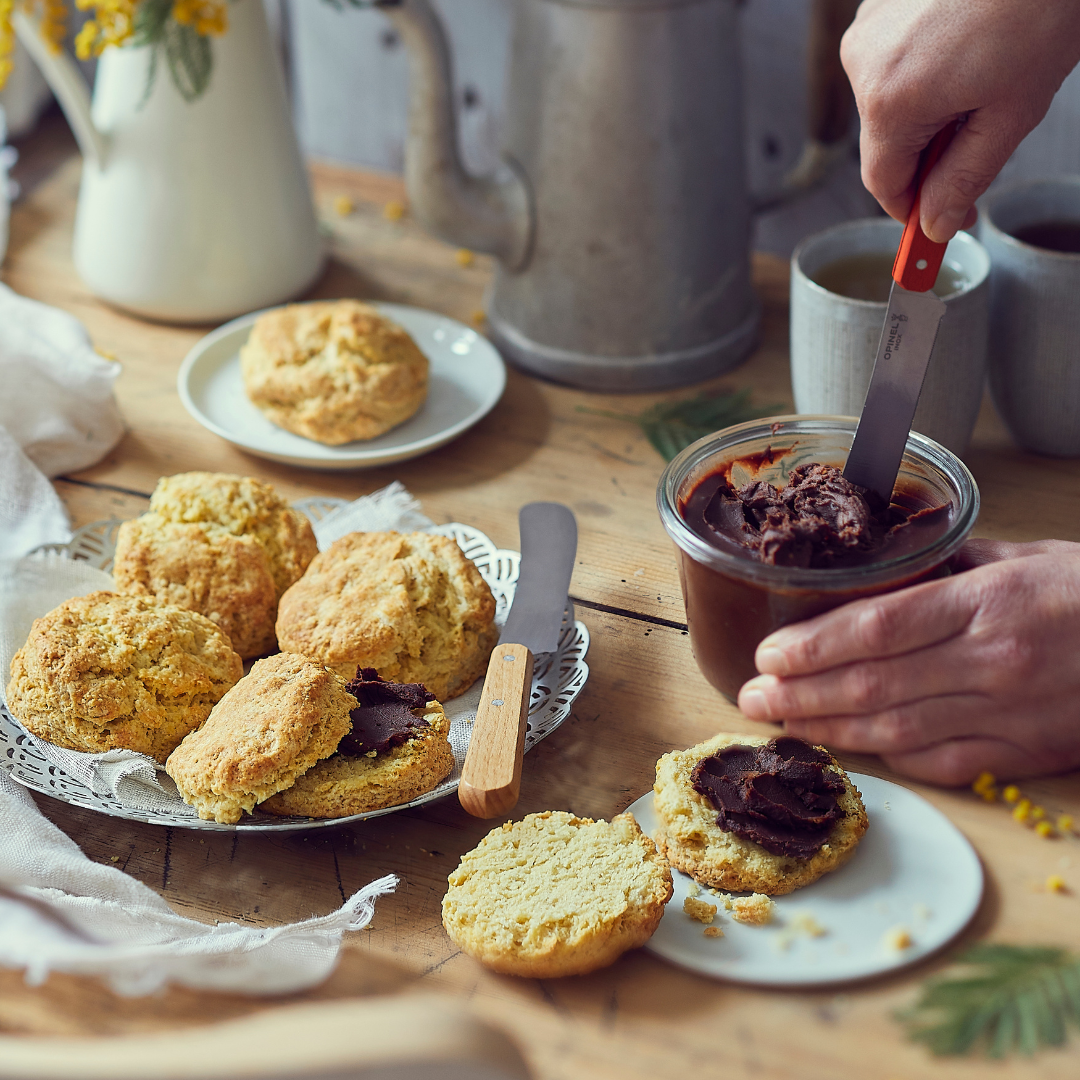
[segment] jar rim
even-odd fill
[[[909,433],[903,460],[932,469],[944,479],[952,491],[957,510],[947,531],[922,549],[884,560],[851,566],[822,568],[775,566],[718,548],[690,529],[678,510],[678,499],[686,482],[713,456],[722,464],[721,453],[757,438],[772,437],[849,434],[853,439],[858,418],[826,415],[786,415],[745,422],[704,437],[684,449],[666,466],[657,486],[657,503],[662,525],[675,544],[697,562],[732,576],[773,587],[828,592],[876,585],[918,574],[949,559],[962,545],[975,522],[980,508],[980,494],[974,478],[963,462],[947,448],[916,432]]]

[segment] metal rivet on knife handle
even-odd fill
[[[519,798],[523,754],[533,669],[533,654],[521,644],[499,644],[492,653],[458,791],[459,802],[468,813],[479,818],[492,818],[505,814],[515,806]],[[507,702],[519,704],[517,709],[501,707]]]

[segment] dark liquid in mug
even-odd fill
[[[810,276],[815,283],[831,292],[853,299],[883,303],[887,303],[893,281],[891,275],[894,259],[893,255],[882,253],[864,253],[845,257],[828,264]],[[960,270],[943,263],[934,287],[934,292],[943,299],[964,288],[968,281]]]
[[[1080,221],[1064,220],[1052,220],[1029,224],[1012,231],[1011,236],[1024,243],[1047,250],[1064,253],[1080,253]]]

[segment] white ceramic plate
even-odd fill
[[[474,425],[494,407],[505,389],[506,371],[502,357],[486,338],[453,319],[422,309],[390,303],[374,303],[374,307],[406,329],[431,362],[428,399],[415,416],[376,439],[331,447],[303,438],[274,425],[251,402],[244,391],[238,353],[260,311],[233,320],[204,337],[187,355],[178,374],[178,391],[185,408],[204,427],[237,446],[259,456],[284,463],[322,469],[353,469],[380,466],[412,458],[441,447]]]
[[[811,885],[776,899],[775,923],[760,928],[735,922],[720,902],[715,922],[724,932],[722,939],[703,936],[704,926],[683,913],[683,904],[692,883],[689,877],[673,869],[674,894],[657,931],[645,947],[682,967],[731,981],[770,986],[808,986],[850,981],[877,975],[917,962],[942,947],[963,930],[978,909],[983,889],[983,870],[972,845],[940,811],[914,792],[879,778],[853,773],[848,775],[862,794],[870,826],[849,862]],[[629,807],[644,831],[653,836],[658,823],[651,791]],[[906,930],[914,944],[900,951],[885,941],[897,927]],[[810,917],[825,933],[817,938],[799,927],[801,917]],[[716,899],[703,887],[698,897],[710,903]]]

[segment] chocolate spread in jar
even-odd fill
[[[403,743],[427,728],[427,720],[415,715],[413,710],[422,708],[436,697],[421,684],[399,684],[381,680],[375,668],[358,668],[357,675],[346,684],[346,690],[358,700],[359,706],[351,711],[352,730],[341,739],[337,752],[346,756],[359,756],[372,752],[380,753]]]
[[[732,745],[699,762],[690,773],[694,790],[708,799],[718,811],[717,824],[721,829],[757,843],[773,854],[807,860],[817,853],[828,839],[835,823],[846,815],[835,798],[845,790],[844,778],[828,768],[833,762],[827,753],[794,736],[781,736],[761,746]]]
[[[792,469],[786,486],[781,490],[764,480],[754,480],[737,489],[731,484],[731,465],[704,478],[680,507],[687,524],[702,537],[720,548],[735,546],[744,554],[769,565],[818,568],[846,567],[895,557],[926,546],[947,530],[950,519],[950,505],[931,506],[906,490],[898,489],[888,507],[870,491],[849,482],[838,468],[811,462]]]
[[[896,574],[864,582],[862,569],[932,548],[952,527],[958,508],[952,501],[942,502],[941,486],[922,481],[916,472],[900,474],[889,507],[875,506],[876,496],[844,482],[839,470],[816,464],[798,466],[789,472],[794,482],[781,489],[764,482],[760,475],[766,467],[775,475],[798,443],[779,447],[772,446],[716,464],[683,486],[674,507],[688,528],[718,552],[733,557],[731,569],[697,559],[678,543],[676,553],[694,657],[707,680],[733,702],[741,685],[758,673],[753,659],[758,643],[772,631],[867,596],[912,585],[951,572],[948,560],[897,569]],[[753,482],[737,487],[732,480],[736,471]],[[746,573],[737,570],[739,561],[747,564]]]

